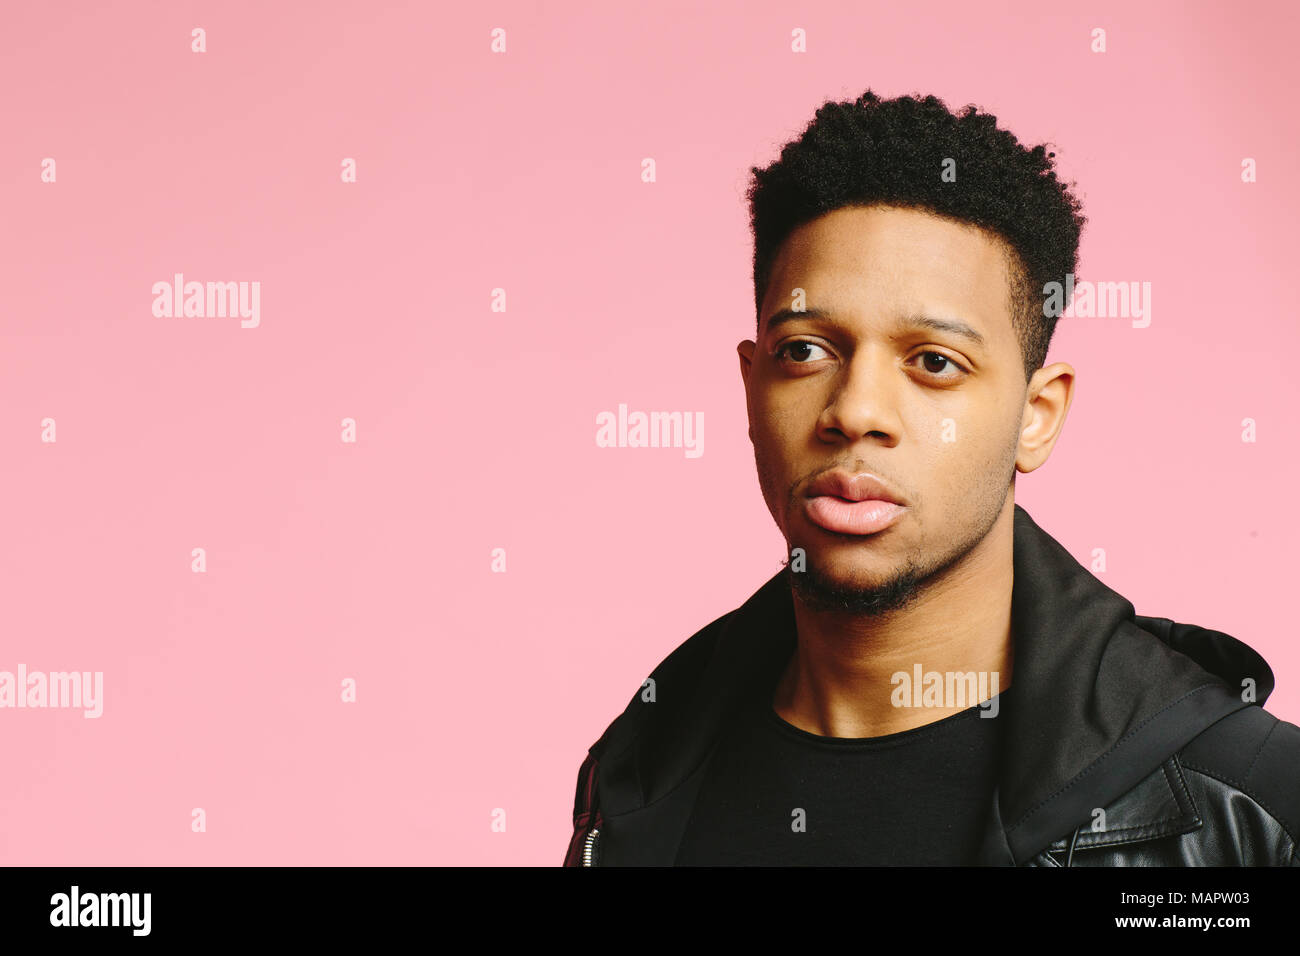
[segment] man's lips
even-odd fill
[[[842,534],[861,535],[874,534],[890,526],[906,511],[906,501],[884,481],[873,474],[863,472],[856,475],[839,468],[819,476],[811,482],[805,492],[804,504],[805,512],[810,521],[826,530]]]
[[[865,535],[874,534],[892,525],[906,510],[906,506],[892,502],[878,499],[850,501],[831,494],[804,498],[806,516],[815,524],[826,530],[842,534]]]

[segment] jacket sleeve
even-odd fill
[[[583,866],[582,854],[585,836],[591,829],[598,828],[602,822],[599,810],[595,805],[598,762],[593,754],[588,753],[578,772],[573,813],[573,831],[563,866]]]

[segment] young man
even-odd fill
[[[1043,367],[1057,312],[1043,295],[1074,272],[1083,217],[1042,146],[1028,150],[973,106],[954,116],[936,97],[883,100],[868,92],[854,102],[825,104],[805,133],[750,185],[757,331],[738,348],[760,488],[789,549],[788,563],[739,608],[705,626],[664,660],[597,742],[580,768],[567,865],[1296,865],[1300,818],[1300,730],[1261,709],[1274,681],[1265,660],[1240,641],[1216,631],[1135,614],[1134,606],[1087,571],[1014,502],[1015,474],[1040,468],[1059,438],[1073,397],[1074,369],[1062,362]]]

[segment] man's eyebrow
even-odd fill
[[[956,319],[936,317],[924,314],[914,314],[904,317],[898,324],[898,328],[923,328],[935,331],[941,331],[950,333],[966,339],[981,347],[986,344],[983,335],[966,323]]]
[[[905,316],[896,323],[896,330],[901,331],[919,328],[950,333],[966,339],[981,347],[987,345],[983,335],[966,323],[955,319],[937,317],[919,313]],[[767,330],[771,331],[781,324],[802,319],[818,319],[834,322],[834,315],[827,311],[815,308],[799,311],[788,308],[782,308],[767,319]]]
[[[799,311],[787,307],[780,310],[769,317],[767,321],[767,329],[771,331],[782,323],[804,319],[819,319],[832,320],[832,315],[824,310],[815,308]]]

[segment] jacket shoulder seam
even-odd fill
[[[1230,778],[1225,774],[1218,773],[1207,768],[1199,767],[1189,763],[1183,763],[1187,769],[1231,787],[1246,796],[1258,806],[1262,808],[1277,825],[1281,827],[1293,844],[1292,851],[1293,857],[1296,850],[1297,834],[1287,822],[1268,804],[1239,781]]]
[[[1274,722],[1266,735],[1257,748],[1244,775],[1243,780],[1249,779],[1254,767],[1269,741],[1280,725],[1280,722]]]

